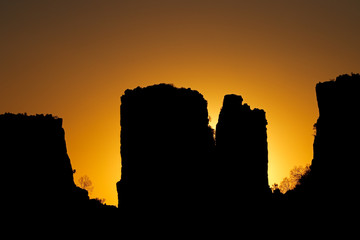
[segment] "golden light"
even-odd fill
[[[68,152],[73,166],[76,170],[75,179],[85,174],[89,176],[94,185],[93,197],[105,198],[107,204],[117,205],[116,183],[120,177],[120,97],[126,89],[162,83],[172,83],[177,87],[191,88],[200,92],[208,102],[208,110],[211,117],[210,125],[215,129],[224,94],[240,94],[251,107],[265,109],[268,122],[269,183],[280,182],[296,164],[304,166],[312,161],[313,126],[318,115],[315,93],[316,82],[328,80],[344,73],[359,72],[360,32],[353,29],[360,29],[359,2],[339,2],[335,1],[323,3],[282,1],[276,4],[271,1],[212,1],[157,1],[116,1],[106,4],[94,1],[85,5],[72,1],[37,3],[9,1],[0,7],[2,36],[0,40],[0,112],[51,113],[63,118]]]

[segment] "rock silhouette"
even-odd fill
[[[29,116],[25,114],[16,114],[5,113],[0,116],[1,159],[4,172],[2,175],[2,181],[4,187],[3,194],[11,198],[11,213],[15,216],[19,214],[27,215],[32,214],[39,216],[43,214],[51,215],[53,217],[60,215],[72,214],[89,211],[101,207],[98,203],[89,200],[87,191],[76,186],[73,179],[73,171],[66,147],[64,130],[62,127],[62,119],[49,115],[43,115]]]
[[[219,164],[219,174],[223,182],[221,185],[222,196],[227,199],[226,205],[231,207],[238,206],[243,209],[245,207],[241,203],[252,203],[260,201],[266,202],[270,196],[271,192],[268,183],[268,160],[267,137],[267,128],[266,130],[267,121],[263,110],[256,109],[251,110],[247,104],[243,104],[243,97],[235,95],[225,95],[223,105],[219,116],[219,120],[216,127],[216,144],[217,156]],[[229,200],[233,203],[229,205]]]
[[[349,194],[355,194],[354,190],[360,185],[359,173],[360,167],[359,147],[360,143],[359,139],[360,133],[359,117],[358,112],[360,104],[359,92],[360,86],[360,74],[353,74],[351,75],[342,75],[337,77],[335,81],[330,81],[317,84],[316,91],[319,110],[319,117],[315,125],[316,131],[316,135],[314,141],[314,158],[312,164],[312,172],[315,177],[316,174],[316,185],[321,186],[323,191],[327,191],[327,195],[335,189],[341,189]]]
[[[124,219],[129,219],[150,216],[159,216],[172,222],[179,223],[179,219],[186,218],[188,222],[199,221],[209,226],[234,224],[234,215],[248,216],[252,213],[262,211],[271,197],[271,192],[268,185],[267,168],[268,161],[266,123],[265,111],[257,109],[251,110],[248,105],[242,105],[242,96],[230,95],[225,96],[217,127],[216,140],[215,146],[213,130],[209,127],[207,107],[207,102],[199,92],[190,89],[176,88],[170,85],[161,84],[143,88],[139,87],[133,90],[126,90],[121,99],[121,140],[122,174],[121,179],[117,184],[120,210]],[[220,224],[219,219],[223,219]]]
[[[152,214],[163,215],[194,214],[208,210],[208,205],[211,199],[210,192],[211,183],[214,176],[212,176],[214,146],[213,131],[209,125],[207,102],[199,92],[183,88],[179,89],[169,85],[162,84],[143,88],[139,87],[133,90],[126,90],[121,99],[121,141],[122,175],[117,185],[119,200],[119,208],[123,214],[142,215]]]
[[[313,147],[314,154],[311,167],[311,171],[302,179],[301,184],[293,193],[292,199],[298,201],[306,201],[308,206],[325,209],[330,206],[332,210],[344,210],[346,206],[351,208],[358,204],[359,198],[356,191],[360,185],[359,172],[360,166],[358,149],[360,145],[359,137],[360,131],[358,112],[360,101],[358,92],[360,87],[360,74],[346,75],[339,75],[335,80],[316,84],[316,90],[319,112],[319,118],[314,126],[316,130]]]
[[[163,84],[129,90],[121,97],[121,141],[122,175],[117,185],[119,204],[119,211],[114,207],[105,206],[94,200],[89,199],[87,191],[76,186],[73,177],[73,170],[67,153],[62,119],[50,115],[0,114],[0,141],[3,172],[1,176],[4,196],[12,198],[8,204],[14,216],[36,216],[44,212],[52,216],[75,216],[97,213],[107,210],[123,220],[119,226],[144,227],[158,227],[160,223],[162,232],[166,226],[168,231],[183,231],[185,224],[195,226],[198,232],[214,228],[221,232],[236,232],[239,225],[252,217],[258,226],[266,226],[269,218],[286,220],[281,223],[286,226],[289,219],[296,223],[297,216],[292,215],[295,211],[301,212],[301,216],[310,216],[312,221],[325,220],[329,208],[334,216],[340,213],[349,213],[358,207],[359,198],[356,191],[360,185],[359,174],[360,164],[358,154],[360,127],[358,119],[360,74],[340,75],[335,80],[316,84],[316,91],[319,110],[319,117],[315,125],[316,133],[313,146],[314,154],[310,170],[301,178],[297,187],[284,195],[277,191],[271,194],[268,183],[267,121],[264,110],[254,109],[243,103],[243,97],[234,94],[225,96],[216,129],[216,136],[209,125],[207,102],[198,91]],[[176,229],[168,227],[176,224]],[[191,232],[187,225],[186,230]]]

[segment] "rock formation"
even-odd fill
[[[217,158],[219,162],[219,171],[218,175],[221,180],[222,197],[229,199],[224,201],[228,206],[230,202],[234,205],[241,207],[241,202],[265,201],[270,194],[270,190],[268,184],[268,177],[267,173],[268,167],[267,131],[266,127],[267,123],[264,110],[255,109],[251,110],[247,104],[242,104],[243,100],[242,96],[232,95],[225,95],[216,130],[216,142]]]
[[[24,216],[30,213],[39,215],[42,214],[48,214],[54,217],[60,214],[67,214],[88,211],[92,207],[96,208],[97,204],[89,200],[87,191],[75,186],[73,178],[73,171],[66,147],[64,132],[62,125],[62,119],[48,115],[43,115],[29,116],[25,114],[13,114],[8,113],[0,115],[0,134],[1,160],[3,168],[2,179],[4,196],[10,199],[11,213],[15,215],[21,214]]]
[[[358,112],[360,104],[359,92],[360,86],[360,74],[353,74],[351,75],[340,75],[335,80],[317,84],[316,91],[319,110],[319,117],[315,125],[316,131],[313,148],[314,148],[314,156],[311,168],[311,187],[314,198],[320,195],[328,201],[339,201],[342,199],[350,199],[356,196],[356,191],[360,184],[359,172],[360,166],[359,148],[360,144],[359,138],[360,134],[359,114]],[[339,190],[342,194],[333,194]]]
[[[143,88],[139,87],[133,90],[126,90],[121,99],[121,143],[122,173],[121,180],[117,184],[119,200],[119,207],[124,214],[129,213],[133,215],[152,212],[158,214],[176,214],[173,212],[184,214],[190,211],[194,213],[206,207],[209,200],[209,190],[212,180],[211,169],[214,164],[213,160],[214,145],[213,132],[208,122],[207,102],[199,92],[190,89],[176,88],[170,85],[162,84]]]

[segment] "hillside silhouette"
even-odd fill
[[[360,74],[339,75],[335,80],[316,84],[316,93],[320,115],[314,126],[316,132],[313,146],[314,154],[312,163],[296,180],[296,186],[283,194],[275,187],[271,193],[268,183],[267,121],[265,110],[255,109],[244,103],[241,95],[225,95],[215,132],[210,126],[206,100],[198,91],[162,84],[125,91],[121,99],[121,145],[122,173],[120,181],[116,184],[118,193],[118,208],[89,199],[88,192],[75,185],[70,158],[67,153],[62,119],[50,115],[0,114],[1,157],[4,171],[2,175],[5,196],[11,196],[10,207],[17,216],[44,213],[53,216],[73,215],[87,213],[94,214],[102,212],[110,213],[122,222],[121,226],[161,226],[177,230],[191,226],[199,229],[198,222],[203,223],[202,229],[221,228],[235,229],[245,220],[255,218],[257,224],[265,223],[271,218],[296,219],[292,214],[296,210],[310,218],[320,212],[346,213],[358,208],[359,164],[358,152],[360,129],[358,118]]]

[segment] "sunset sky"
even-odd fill
[[[202,0],[119,0],[107,1],[54,0],[38,1],[0,0],[0,113],[6,112],[35,114],[40,113],[49,113],[63,118],[68,153],[70,157],[76,182],[82,175],[88,175],[95,187],[90,197],[105,198],[107,204],[117,205],[116,182],[120,179],[121,169],[120,146],[120,98],[126,89],[162,83],[172,83],[176,86],[197,89],[208,102],[211,125],[215,129],[224,94],[240,94],[251,107],[265,109],[268,122],[269,183],[280,182],[294,166],[310,164],[312,159],[313,126],[318,116],[315,88],[317,82],[330,80],[341,74],[360,72],[360,0],[354,0]]]

